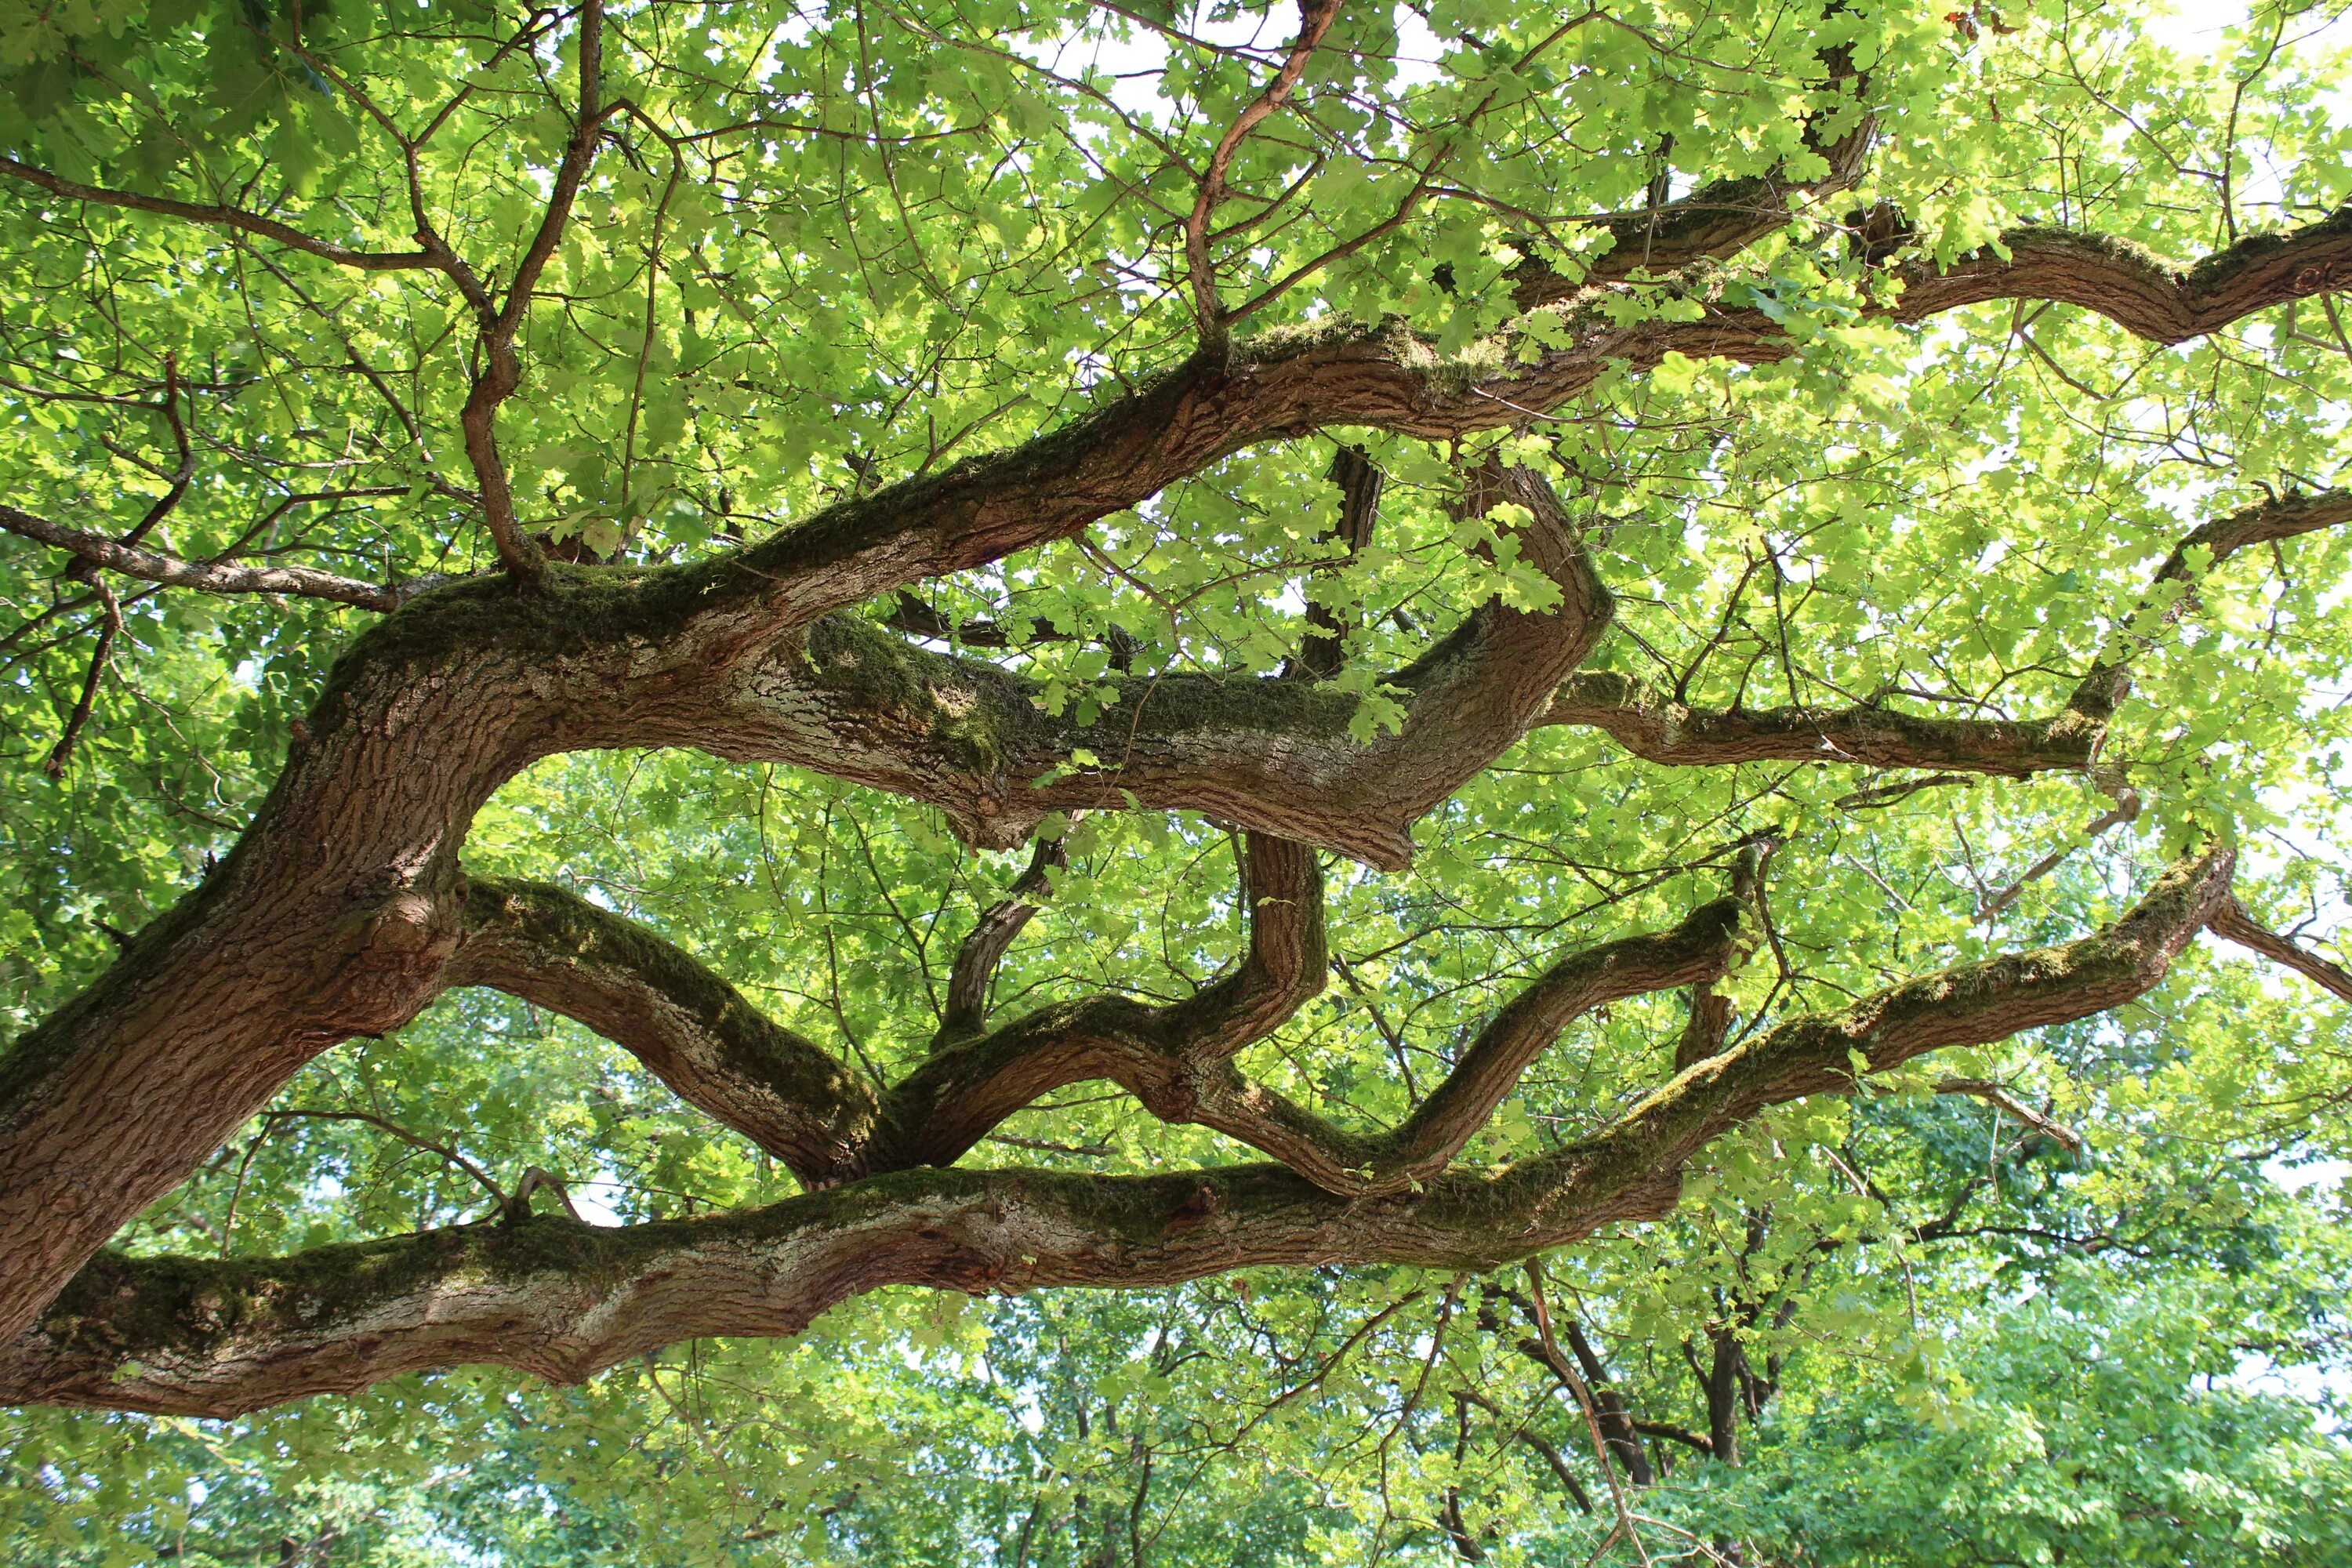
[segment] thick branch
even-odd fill
[[[1390,1261],[1443,1268],[1483,1267],[1578,1237],[1611,1221],[1655,1216],[1673,1203],[1674,1184],[1548,1173],[1544,1184],[1446,1176],[1419,1197],[1367,1204],[1337,1199],[1278,1167],[1251,1166],[1143,1177],[1084,1176],[1026,1171],[909,1170],[736,1214],[607,1229],[545,1215],[255,1260],[99,1258],[28,1331],[0,1349],[0,1400],[226,1416],[323,1392],[352,1393],[391,1376],[466,1363],[502,1364],[566,1382],[691,1337],[794,1334],[833,1303],[890,1284],[916,1284],[977,1294],[1073,1286],[1149,1288],[1249,1267]]]
[[[818,1047],[772,1021],[701,963],[639,925],[552,885],[476,879],[466,892],[464,938],[442,975],[444,984],[489,986],[580,1022],[634,1054],[678,1095],[777,1157],[804,1183],[821,1187],[856,1174],[878,1110],[866,1083]]]
[[[1740,903],[1727,898],[1704,906],[1672,931],[1627,938],[1573,953],[1553,964],[1498,1012],[1465,1050],[1444,1081],[1393,1131],[1377,1136],[1349,1131],[1264,1088],[1229,1075],[1210,1083],[1188,1119],[1217,1129],[1275,1156],[1330,1192],[1362,1196],[1404,1191],[1443,1171],[1490,1118],[1536,1058],[1576,1018],[1611,1002],[1718,978],[1737,958],[1741,939]]]
[[[2126,242],[2052,226],[2024,226],[2006,231],[1996,244],[1940,271],[1928,259],[1911,262],[1899,270],[1904,289],[1895,315],[1914,321],[1959,306],[1996,300],[2035,299],[2074,304],[2107,318],[2139,339],[2175,345],[2219,329],[2271,306],[2352,287],[2352,205],[2317,222],[2283,233],[2251,237],[2184,268]]]
[[[2123,920],[2103,931],[2063,945],[1958,966],[1878,993],[1837,1014],[1797,1018],[1687,1068],[1607,1130],[1578,1147],[1598,1158],[1674,1169],[1706,1142],[1770,1106],[1811,1094],[1852,1089],[1864,1074],[1885,1071],[1937,1048],[1992,1043],[2024,1030],[2090,1017],[2143,995],[2160,983],[2174,958],[2209,921],[2228,894],[2234,851],[2220,845],[2172,866]]]
[[[1561,684],[1540,722],[1601,729],[1636,756],[1660,763],[1712,766],[1761,761],[1831,762],[1885,768],[1923,768],[2012,778],[2046,771],[2080,771],[2089,765],[2095,731],[2072,713],[2054,720],[2021,721],[1923,717],[1874,705],[1841,709],[1695,710],[1675,701],[1669,691],[1613,672],[1579,671]]]
[[[1796,1020],[1690,1068],[1594,1139],[1486,1176],[1441,1173],[1419,1193],[1363,1201],[1328,1194],[1287,1170],[1256,1166],[1149,1177],[1100,1177],[1024,1172],[904,1171],[737,1214],[604,1230],[547,1217],[446,1230],[268,1260],[99,1259],[0,1353],[0,1400],[227,1415],[319,1392],[354,1390],[398,1373],[483,1361],[571,1380],[687,1337],[794,1333],[834,1301],[889,1284],[914,1283],[975,1292],[1075,1285],[1153,1286],[1250,1266],[1383,1262],[1485,1269],[1672,1205],[1679,1165],[1707,1141],[1769,1105],[1850,1084],[1922,1053],[2089,1016],[2147,992],[2227,895],[2232,856],[2221,847],[2174,866],[2115,927],[2066,945],[1963,966],[1879,994],[1837,1015]]]
[[[1538,722],[1601,729],[1638,757],[1670,765],[1721,765],[1760,761],[1829,762],[2011,777],[2052,771],[2085,771],[2093,764],[2115,710],[2127,692],[2135,639],[2128,637],[2094,664],[2059,714],[2046,720],[2015,721],[1918,716],[1878,706],[1713,710],[1691,709],[1664,689],[1612,671],[1577,671],[1565,679]],[[2167,584],[2190,584],[2235,552],[2254,544],[2283,541],[2352,520],[2352,490],[2335,489],[2313,494],[2288,493],[2204,523],[2184,537],[2153,574],[2142,609],[2156,604]],[[2185,594],[2162,605],[2158,625],[2169,626],[2187,609]]]
[[[1304,681],[1171,674],[1118,679],[1115,697],[1090,726],[1045,711],[1038,683],[990,664],[916,648],[862,618],[831,617],[813,628],[803,648],[782,649],[732,685],[723,716],[702,710],[699,729],[681,728],[681,739],[739,759],[793,761],[940,805],[966,837],[987,846],[1017,842],[1048,812],[1134,805],[1193,809],[1276,836],[1328,846],[1382,867],[1401,867],[1411,856],[1410,826],[1517,739],[1604,628],[1612,607],[1574,524],[1545,483],[1530,472],[1491,466],[1470,477],[1468,506],[1478,512],[1507,500],[1528,514],[1515,536],[1520,555],[1559,588],[1559,605],[1538,613],[1487,604],[1390,682],[1405,702],[1402,729],[1362,742],[1349,732],[1357,700],[1348,693]],[[1068,759],[1079,748],[1094,752],[1097,764],[1073,770]]]

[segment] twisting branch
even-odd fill
[[[1182,1002],[1156,1007],[1124,996],[1098,996],[1047,1006],[938,1053],[887,1094],[869,1170],[950,1164],[1007,1118],[1056,1089],[1093,1079],[1117,1082],[1163,1121],[1214,1122],[1202,1105],[1235,1077],[1227,1065],[1232,1056],[1270,1033],[1322,989],[1328,959],[1324,944],[1321,873],[1312,848],[1253,833],[1244,843],[1250,902],[1248,949],[1236,969]]]
[[[2202,524],[2181,541],[2155,573],[2139,608],[2053,717],[2020,721],[1924,717],[1871,704],[1842,709],[1699,710],[1680,703],[1667,689],[1612,671],[1577,671],[1563,681],[1538,722],[1601,730],[1643,760],[1673,765],[1719,765],[1755,761],[1815,761],[2011,777],[2046,772],[2085,772],[2095,764],[2112,715],[2129,690],[2131,658],[2187,610],[2186,587],[2237,552],[2254,544],[2283,541],[2352,520],[2352,490],[2339,488],[2307,495],[2289,493]]]
[[[538,279],[557,247],[591,163],[604,121],[625,105],[601,103],[604,0],[583,0],[579,14],[578,64],[579,99],[572,132],[553,176],[541,224],[508,283],[504,302],[480,332],[483,366],[475,377],[459,416],[464,442],[481,499],[484,520],[504,568],[520,582],[535,584],[545,566],[543,552],[520,526],[495,434],[495,413],[521,383],[521,365],[513,341],[530,306]]]
[[[1039,838],[1034,846],[1030,865],[1007,890],[1006,896],[990,906],[961,945],[952,965],[943,1017],[932,1047],[939,1050],[952,1040],[980,1033],[985,1025],[989,992],[1005,952],[1045,900],[1053,897],[1052,872],[1066,866],[1066,849],[1062,838]]]
[[[2279,542],[2352,521],[2352,489],[2336,488],[2312,494],[2288,492],[2199,526],[2179,542],[2158,567],[2142,601],[2070,698],[2067,709],[2085,728],[2105,724],[2129,692],[2131,660],[2192,607],[2195,584],[2235,552],[2255,544]]]
[[[1188,271],[1199,331],[1203,344],[1221,349],[1228,335],[1225,310],[1218,296],[1210,244],[1209,225],[1213,214],[1226,197],[1226,177],[1243,141],[1262,122],[1282,108],[1295,89],[1313,53],[1336,17],[1340,0],[1299,0],[1300,31],[1274,79],[1243,110],[1221,138],[1200,178],[1195,203],[1183,223]]]
[[[966,838],[989,847],[1017,843],[1050,812],[1179,805],[1272,835],[1327,846],[1381,867],[1402,867],[1411,857],[1410,826],[1522,735],[1566,674],[1593,647],[1614,610],[1575,521],[1539,475],[1489,460],[1466,477],[1460,509],[1477,516],[1506,501],[1520,508],[1517,555],[1559,590],[1555,606],[1524,611],[1490,600],[1385,684],[1405,709],[1401,729],[1363,742],[1353,734],[1354,696],[1306,681],[1176,673],[1122,678],[1091,725],[1047,712],[1040,683],[990,663],[915,648],[861,617],[831,616],[732,689],[724,731],[705,721],[691,742],[730,756],[813,764],[940,805]],[[1068,758],[1083,747],[1100,763],[1072,771]]]
[[[1577,1147],[1597,1159],[1644,1161],[1661,1168],[1676,1167],[1706,1142],[1771,1105],[1812,1094],[1849,1089],[1864,1074],[1885,1071],[1934,1049],[1994,1042],[2022,1031],[2090,1016],[2141,996],[2160,983],[2173,960],[2207,923],[2228,893],[2234,853],[2219,844],[2173,864],[2125,918],[2107,930],[2063,945],[1962,965],[1880,992],[1836,1014],[1795,1018],[1687,1068],[1610,1127]]]
[[[1737,958],[1743,940],[1740,901],[1727,898],[1704,906],[1672,931],[1627,938],[1575,952],[1553,964],[1503,1007],[1477,1035],[1440,1085],[1393,1131],[1378,1136],[1349,1131],[1267,1089],[1230,1073],[1203,1081],[1190,1117],[1274,1155],[1328,1191],[1359,1197],[1397,1193],[1424,1183],[1444,1170],[1487,1121],[1529,1066],[1574,1019],[1612,1002],[1721,976]]]
[[[494,988],[582,1023],[633,1054],[681,1097],[774,1155],[805,1184],[822,1187],[859,1173],[877,1113],[871,1087],[821,1048],[768,1018],[725,981],[688,954],[637,924],[551,884],[473,880],[465,901],[466,934],[440,976],[443,985]]]
[[[176,449],[176,465],[169,477],[165,492],[156,500],[141,520],[119,542],[122,545],[135,546],[177,507],[185,495],[194,475],[194,455],[187,426],[180,409],[181,394],[176,354],[167,352],[163,359],[164,384],[159,407],[173,435]]]
[[[185,561],[118,542],[106,536],[65,526],[0,502],[0,528],[71,553],[89,565],[160,584],[219,595],[274,594],[321,599],[381,612],[397,609],[406,597],[436,580],[397,588],[300,567],[284,566],[258,567]]]
[[[2296,972],[2339,998],[2352,1002],[2352,973],[2254,921],[2233,894],[2220,902],[2209,925],[2213,933]]]

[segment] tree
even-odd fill
[[[2266,7],[2202,63],[2171,59],[2107,14],[1487,6],[1207,16],[1097,6],[432,5],[275,10],[247,4],[19,14],[5,161],[11,721],[26,784],[10,811],[24,1019],[0,1070],[0,1389],[12,1403],[220,1415],[476,1363],[570,1381],[695,1338],[795,1335],[832,1305],[895,1284],[982,1295],[1076,1285],[1136,1289],[1277,1265],[1486,1271],[1673,1212],[1687,1170],[1804,1134],[1833,1152],[1871,1094],[1945,1094],[2052,1137],[2070,1102],[2047,1029],[2131,1018],[2207,931],[2344,999],[2352,982],[2291,911],[2326,912],[2342,862],[2280,830],[2343,774],[2344,428],[2352,133],[2329,119],[2317,16]],[[448,1098],[416,1108],[335,1061],[412,1026],[484,1058],[533,1049],[543,1013],[583,1026],[735,1139],[735,1173],[611,1226],[549,1211],[635,1156],[617,1110],[561,1165],[487,1156],[556,1108]],[[1773,1377],[1755,1364],[1806,1232],[1763,1195],[1739,1257],[1781,1283],[1726,1284],[1706,1346],[1709,1451],[1727,1460]],[[348,1196],[278,1163],[324,1131],[431,1163],[404,1225],[353,1238],[404,1176],[306,1238],[252,1213]],[[1565,1384],[1609,1385],[1582,1325],[1552,1325],[1537,1278],[1443,1293],[1448,1311],[1510,1320]],[[600,752],[638,758],[635,805],[589,847]],[[1071,1120],[1097,1082],[1133,1110]],[[1643,1453],[1622,1408],[1602,1441]]]

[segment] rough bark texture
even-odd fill
[[[1796,1020],[1685,1069],[1610,1127],[1566,1150],[1488,1174],[1441,1173],[1413,1191],[1365,1198],[1334,1194],[1284,1166],[1230,1167],[1153,1177],[1085,1176],[1018,1171],[904,1170],[735,1215],[603,1229],[546,1217],[451,1229],[272,1259],[100,1258],[0,1353],[0,1399],[224,1415],[318,1392],[350,1391],[404,1372],[480,1361],[572,1379],[666,1343],[700,1335],[794,1332],[832,1302],[891,1283],[919,1283],[980,1293],[1078,1284],[1150,1286],[1254,1264],[1393,1261],[1460,1268],[1495,1267],[1623,1219],[1655,1216],[1675,1201],[1681,1163],[1710,1139],[1773,1104],[1840,1087],[1926,1052],[2094,1015],[2146,993],[2227,897],[2233,856],[2219,847],[2177,865],[2115,926],[2075,942],[1949,970],[1876,994],[1837,1015]]]
[[[1696,306],[1694,321],[1623,320],[1622,273],[1542,296],[1558,346],[1523,359],[1516,333],[1451,357],[1394,326],[1337,321],[1208,349],[1158,380],[1026,445],[834,506],[737,552],[663,570],[564,565],[500,529],[512,577],[459,582],[406,598],[342,657],[250,830],[197,890],[138,936],[104,976],[0,1058],[0,1396],[215,1413],[478,1358],[570,1376],[690,1333],[789,1331],[841,1296],[904,1279],[969,1289],[1154,1283],[1251,1262],[1396,1259],[1471,1267],[1509,1258],[1670,1202],[1677,1166],[1709,1138],[1768,1105],[1931,1049],[2094,1012],[2144,992],[2226,890],[2226,854],[2175,874],[2110,933],[1901,986],[1832,1018],[1802,1020],[1696,1063],[1597,1140],[1492,1178],[1440,1173],[1498,1095],[1575,1010],[1628,988],[1689,984],[1719,971],[1727,920],[1568,960],[1496,1022],[1444,1090],[1391,1142],[1357,1142],[1242,1081],[1230,1061],[1320,987],[1324,962],[1313,845],[1390,868],[1409,858],[1412,825],[1539,721],[1594,724],[1661,761],[1822,756],[2000,773],[2087,764],[2105,716],[2081,703],[2047,727],[1931,723],[1881,712],[1671,715],[1632,685],[1571,675],[1607,626],[1611,603],[1559,500],[1519,469],[1474,474],[1470,503],[1525,506],[1519,548],[1561,591],[1551,614],[1485,606],[1401,673],[1402,731],[1357,742],[1344,694],[1312,680],[1136,679],[1093,728],[1044,715],[1013,675],[918,647],[851,609],[913,584],[1064,538],[1248,446],[1345,425],[1443,441],[1555,408],[1616,369],[1648,370],[1670,352],[1764,363],[1793,347],[1762,310],[1725,303],[1710,258],[1759,231],[1720,219],[1720,192],[1689,217],[1688,271],[1642,290]],[[975,844],[1016,844],[1047,811],[1186,807],[1251,831],[1252,951],[1230,979],[1173,1009],[1108,997],[1057,1005],[950,1047],[887,1097],[772,1022],[675,948],[550,889],[467,884],[457,857],[475,812],[520,767],[565,750],[691,746],[725,758],[787,762],[934,803]],[[748,1215],[601,1233],[551,1220],[436,1233],[276,1262],[90,1259],[124,1222],[171,1191],[320,1050],[396,1028],[454,984],[497,984],[608,1031],[689,1100],[776,1152],[813,1184],[862,1179]],[[2095,237],[2032,227],[1948,269],[1908,262],[1888,274],[1882,313],[1905,322],[1984,300],[2066,300],[2166,343],[2342,284],[2352,263],[2352,211],[2287,235],[2243,241],[2186,270]],[[1157,1114],[1213,1126],[1297,1163],[1142,1180],[937,1170],[1045,1087],[1098,1076],[1123,1084]],[[7,526],[100,566],[226,592],[270,584],[226,579],[11,510]],[[478,467],[497,475],[491,428],[529,278],[519,273],[505,306],[484,313],[485,375],[465,422]],[[588,60],[566,172],[586,156],[596,99]],[[445,266],[434,252],[352,258],[351,266]],[[1036,786],[1083,744],[1106,763]],[[233,210],[168,215],[266,234]],[[366,584],[278,582],[364,604]]]

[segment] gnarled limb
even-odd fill
[[[440,976],[445,986],[478,985],[504,992],[581,1023],[635,1055],[677,1094],[779,1159],[806,1184],[826,1186],[861,1173],[863,1149],[877,1121],[877,1105],[870,1085],[820,1047],[772,1020],[699,962],[640,925],[551,884],[474,879],[466,892],[464,937]]]
[[[2106,930],[2070,943],[1954,967],[1875,994],[1838,1013],[1794,1019],[1688,1067],[1606,1130],[1578,1146],[1598,1158],[1647,1161],[1664,1168],[1676,1166],[1704,1143],[1772,1104],[1853,1087],[1863,1075],[1890,1069],[1929,1051],[1956,1046],[1988,1044],[2028,1029],[2088,1017],[2143,995],[2161,982],[2175,956],[2205,927],[2228,894],[2235,851],[2217,845],[2172,865],[2124,918]]]
[[[1672,931],[1625,938],[1573,953],[1554,963],[1501,1009],[1474,1039],[1439,1086],[1395,1130],[1377,1135],[1349,1131],[1231,1072],[1210,1081],[1189,1119],[1225,1132],[1275,1156],[1328,1191],[1358,1197],[1405,1191],[1442,1173],[1493,1114],[1536,1058],[1577,1017],[1612,1002],[1717,978],[1727,971],[1740,952],[1742,903],[1726,898],[1702,907]]]
[[[1615,1220],[1655,1216],[1673,1203],[1674,1183],[1584,1180],[1568,1203],[1548,1202],[1529,1184],[1449,1175],[1415,1198],[1357,1204],[1330,1195],[1280,1167],[1255,1165],[1139,1177],[929,1169],[887,1174],[751,1211],[604,1229],[551,1216],[459,1227],[275,1258],[224,1261],[102,1256],[28,1330],[0,1347],[0,1401],[227,1416],[317,1393],[352,1393],[391,1376],[460,1364],[502,1364],[567,1382],[689,1337],[796,1334],[830,1304],[891,1284],[916,1284],[977,1294],[1086,1285],[1150,1288],[1246,1267],[1391,1261],[1454,1268],[1559,1244]]]
[[[1053,895],[1052,872],[1066,867],[1066,853],[1061,838],[1037,840],[1029,867],[1013,881],[1005,897],[991,905],[961,943],[951,967],[945,1009],[934,1050],[952,1040],[980,1033],[985,1025],[989,990],[1004,953],[1044,901]]]
[[[571,1380],[687,1337],[794,1333],[832,1302],[889,1284],[912,1283],[976,1292],[1081,1284],[1157,1285],[1259,1265],[1402,1262],[1454,1268],[1491,1268],[1623,1219],[1654,1217],[1673,1205],[1681,1163],[1706,1142],[1774,1103],[1830,1091],[1933,1050],[2087,1016],[2147,993],[2227,896],[2233,856],[2224,846],[2175,864],[2114,927],[2066,945],[1961,966],[1877,994],[1838,1014],[1797,1019],[1690,1068],[1604,1131],[1567,1149],[1488,1174],[1439,1173],[1414,1194],[1342,1198],[1281,1167],[1245,1166],[1142,1178],[929,1169],[892,1172],[751,1211],[606,1230],[547,1217],[470,1226],[260,1260],[100,1258],[0,1352],[0,1400],[226,1415],[322,1391],[349,1392],[399,1373],[481,1361]]]
[[[1231,1056],[1270,1033],[1322,989],[1326,966],[1321,874],[1311,847],[1253,833],[1245,840],[1250,947],[1236,970],[1183,1001],[1159,1007],[1121,996],[1097,996],[1041,1008],[971,1041],[940,1051],[892,1089],[883,1103],[882,1130],[867,1163],[874,1171],[950,1164],[1008,1117],[1062,1086],[1097,1079],[1117,1082],[1163,1120],[1193,1121],[1201,1079],[1214,1076]]]
[[[966,836],[985,846],[1015,843],[1049,812],[1131,805],[1191,808],[1269,834],[1328,846],[1386,868],[1410,858],[1410,826],[1517,739],[1605,627],[1613,607],[1571,521],[1546,483],[1530,472],[1490,464],[1471,476],[1465,505],[1476,513],[1509,500],[1529,515],[1515,535],[1521,555],[1560,590],[1557,607],[1532,613],[1489,602],[1389,683],[1403,694],[1402,728],[1364,743],[1349,734],[1353,697],[1306,682],[1181,674],[1126,678],[1091,726],[1045,713],[1038,683],[986,663],[915,648],[861,618],[830,617],[813,627],[804,646],[761,661],[726,689],[724,714],[708,715],[698,744],[735,758],[796,762],[940,805]],[[1072,771],[1068,757],[1079,747],[1095,752],[1099,765]]]
[[[2048,721],[2001,721],[1919,716],[1877,706],[1714,710],[1692,709],[1674,700],[1670,690],[1614,672],[1580,670],[1562,683],[1539,721],[1602,730],[1636,756],[1666,764],[1707,766],[1761,761],[1832,762],[1885,768],[1923,768],[2016,778],[2044,771],[2079,771],[2090,765],[2092,731],[2073,714]]]
[[[1996,244],[1938,271],[1930,260],[1914,260],[1898,270],[1904,291],[1893,313],[1902,321],[1917,321],[1956,307],[1994,300],[2035,299],[2074,304],[2105,317],[2139,339],[2175,345],[2219,329],[2270,306],[2352,287],[2352,205],[2323,219],[2283,233],[2252,236],[2187,267],[2171,263],[2126,242],[2048,226],[2028,225],[2006,230]]]
[[[2091,768],[2114,713],[2129,689],[2133,638],[2128,635],[2094,664],[2059,712],[2049,719],[2020,721],[1919,716],[1878,706],[1713,710],[1689,708],[1662,687],[1612,671],[1577,671],[1563,681],[1538,722],[1603,730],[1635,756],[1668,765],[1719,765],[1760,761],[1819,761],[2011,777]],[[2296,537],[2352,520],[2352,490],[2338,488],[2311,494],[2287,493],[2201,524],[2182,539],[2151,576],[2144,609],[2169,584],[2189,584],[2241,549]],[[2161,607],[2159,626],[2171,626],[2189,607],[2185,594]]]
[[[914,582],[1068,535],[1250,444],[1352,424],[1443,440],[1555,407],[1609,373],[1652,368],[1669,352],[1769,362],[1793,350],[1762,310],[1722,305],[1694,279],[1698,320],[1620,321],[1608,289],[1560,303],[1560,345],[1521,363],[1503,342],[1454,361],[1398,329],[1335,321],[1193,359],[1159,381],[1019,448],[845,502],[740,553],[670,570],[546,568],[530,596],[501,581],[455,584],[419,596],[362,637],[338,667],[257,821],[218,874],[142,935],[105,976],[0,1057],[0,1334],[20,1328],[120,1225],[176,1184],[307,1061],[343,1038],[395,1028],[430,998],[460,933],[456,852],[474,812],[498,784],[539,755],[596,746],[693,745],[724,755],[779,755],[899,788],[917,779],[854,733],[842,752],[810,744],[821,696],[794,679],[795,647],[822,616]],[[2282,237],[2237,245],[2181,275],[2085,237],[2037,230],[2017,266],[1974,264],[1950,287],[1915,289],[1893,312],[1903,321],[1989,297],[2071,298],[2167,342],[2182,318],[2140,308],[2156,296],[2180,300],[2197,329],[2327,288],[2352,244],[2352,213]],[[1241,770],[1198,770],[1177,727],[1143,774],[1150,804],[1182,805],[1280,832],[1314,834],[1285,807],[1334,755],[1370,810],[1387,810],[1367,753],[1416,763],[1401,793],[1429,803],[1466,774],[1413,751],[1433,731],[1484,745],[1493,729],[1530,722],[1568,665],[1519,710],[1516,685],[1496,705],[1474,654],[1528,633],[1498,615],[1469,628],[1409,673],[1439,700],[1399,737],[1286,761],[1265,741]],[[1393,865],[1405,851],[1401,829],[1387,827],[1332,845]],[[417,766],[415,740],[432,736],[433,766]]]

